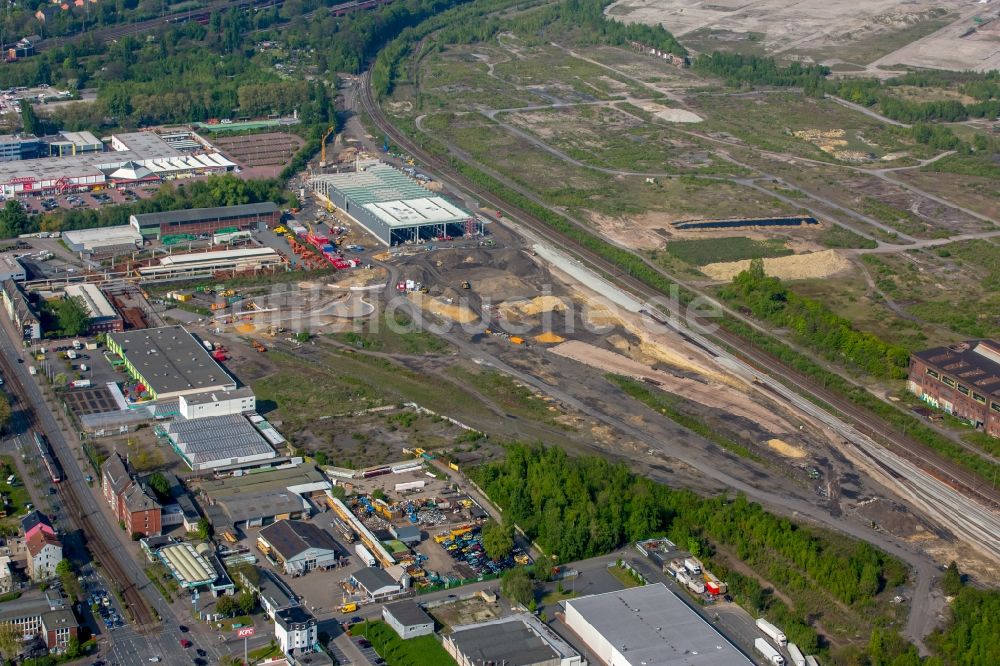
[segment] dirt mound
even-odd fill
[[[478,320],[477,315],[467,307],[450,303],[433,298],[428,298],[418,293],[410,294],[410,298],[415,302],[423,309],[434,314],[462,324],[474,322]]]
[[[830,276],[850,268],[852,264],[834,249],[824,251],[783,257],[763,259],[764,269],[768,275],[784,279],[798,279],[821,278]],[[750,259],[741,261],[713,263],[702,267],[701,271],[713,279],[723,281],[731,280],[735,275],[750,267]]]

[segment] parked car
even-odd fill
[[[192,642],[190,640],[183,638],[179,640],[180,644],[183,648],[189,648],[192,646]]]

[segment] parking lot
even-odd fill
[[[30,195],[21,195],[16,198],[30,215],[54,211],[58,209],[80,209],[99,208],[108,205],[130,203],[143,198],[150,198],[156,191],[157,187],[143,187],[132,189],[115,189],[111,188],[93,192],[85,192],[41,197]]]

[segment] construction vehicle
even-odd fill
[[[469,281],[462,281],[461,286],[461,288],[467,290],[471,289],[471,285]]]
[[[289,230],[285,227],[282,225],[280,225],[274,229],[274,232],[279,235],[285,235],[289,233]]]
[[[267,352],[267,348],[263,344],[256,340],[253,340],[252,342],[253,348],[259,353]]]
[[[341,605],[339,609],[341,613],[352,613],[358,611],[358,604],[355,602],[350,602]]]
[[[334,131],[334,127],[330,126],[325,132],[322,137],[321,142],[321,153],[320,168],[326,168],[326,143],[328,138]]]

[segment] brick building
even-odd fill
[[[908,386],[910,391],[930,405],[969,423],[995,437],[1000,437],[1000,343],[990,340],[972,340],[945,347],[939,347],[915,353],[911,356]]]
[[[145,537],[160,535],[162,527],[162,508],[146,485],[131,473],[125,460],[118,453],[112,453],[102,466],[102,493],[116,518],[125,525],[125,529],[130,536],[139,534]]]

